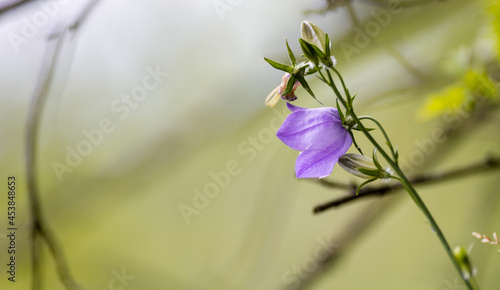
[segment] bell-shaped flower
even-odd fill
[[[295,150],[301,151],[296,162],[296,174],[297,178],[312,178],[317,177],[322,178],[330,175],[340,156],[346,153],[346,152],[352,144],[352,139],[348,131],[342,126],[342,122],[337,109],[329,107],[309,109],[295,106],[287,103],[288,108],[293,112],[286,119],[276,134],[279,139],[288,146]]]

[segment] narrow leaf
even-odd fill
[[[291,74],[293,73],[293,67],[280,63],[277,62],[272,60],[265,57],[264,56],[264,60],[267,62],[276,69],[287,72]]]
[[[296,64],[296,59],[291,49],[290,48],[286,38],[285,37],[285,41],[289,56],[289,58],[293,66],[297,65]]]

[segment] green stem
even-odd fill
[[[383,127],[377,120],[370,116],[363,116],[358,118],[360,119],[358,120],[362,120],[366,119],[371,121],[374,122],[381,131],[383,135],[386,140],[386,142],[391,151],[393,158],[393,159],[397,165],[398,163],[398,157],[397,153],[394,149],[392,143],[389,138],[384,128]]]
[[[469,280],[464,277],[462,273],[461,268],[456,259],[450,246],[441,230],[423,201],[420,197],[417,192],[399,166],[380,145],[365,127],[358,116],[354,112],[350,100],[352,100],[346,87],[342,77],[338,71],[333,67],[328,67],[331,69],[337,74],[341,82],[346,96],[345,100],[340,94],[334,83],[328,70],[327,71],[329,80],[324,79],[334,91],[340,101],[346,109],[346,113],[352,117],[358,126],[359,129],[375,147],[388,163],[397,175],[399,180],[417,206],[427,218],[432,228],[438,237],[447,254],[469,290],[479,289],[477,286],[473,287]],[[393,149],[392,151],[392,145],[389,145],[394,156],[395,154]],[[387,135],[385,135],[387,140],[388,140]]]
[[[359,128],[369,140],[377,149],[379,152],[389,164],[394,171],[399,177],[401,183],[415,203],[426,217],[441,243],[452,262],[462,278],[468,289],[472,290],[478,288],[473,288],[471,284],[468,280],[463,277],[461,269],[458,263],[455,258],[452,250],[443,233],[439,227],[437,223],[423,201],[420,197],[417,192],[399,166],[390,157],[383,149],[363,125],[357,116],[351,111],[351,115],[357,123]]]

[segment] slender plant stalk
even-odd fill
[[[361,131],[365,136],[373,145],[394,171],[398,177],[396,177],[401,183],[417,206],[427,218],[433,230],[436,234],[447,254],[469,290],[474,290],[479,288],[474,286],[471,283],[463,274],[460,266],[454,255],[452,250],[443,233],[435,220],[423,201],[420,197],[415,189],[399,166],[397,160],[393,160],[389,155],[375,139],[363,124],[358,116],[354,112],[351,101],[352,99],[341,75],[333,66],[327,68],[328,79],[323,80],[333,89],[339,100],[342,103],[346,110],[346,115],[351,116],[357,125],[357,129]],[[346,99],[339,93],[328,69],[331,69],[338,76],[343,87]],[[391,145],[387,145],[391,148],[392,154],[394,157],[394,152]]]

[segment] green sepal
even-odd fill
[[[378,170],[373,170],[361,168],[358,168],[358,171],[366,175],[374,177],[378,177],[380,173],[381,172],[377,169]]]
[[[297,78],[292,74],[291,74],[289,79],[288,80],[286,87],[283,93],[281,94],[284,96],[288,95],[292,91],[293,87],[295,84],[297,80]]]
[[[318,55],[317,55],[313,45],[312,45],[301,38],[299,38],[299,42],[303,53],[305,57],[309,59],[311,61],[316,65],[318,65],[319,62]]]
[[[372,157],[375,166],[381,171],[383,172],[385,171],[378,160],[377,153],[376,155],[377,151],[377,148],[375,148],[373,152],[373,159]]]
[[[369,132],[377,129],[375,128],[364,128]],[[358,131],[362,131],[362,130],[356,127],[354,127],[351,129]]]
[[[375,178],[370,179],[366,181],[359,185],[356,191],[356,195],[357,197],[359,193],[362,188],[368,184],[376,180],[377,180],[376,176]]]
[[[316,66],[319,62],[323,63],[326,67],[332,67],[333,63],[330,57],[330,53],[327,54],[320,48],[313,44],[312,44],[301,38],[300,37],[299,41],[301,44],[302,51],[303,51],[305,56],[313,62]]]
[[[352,130],[348,130],[348,132],[350,135],[352,140],[355,147],[361,155],[364,155],[361,149],[357,143],[354,136],[352,132]]]
[[[343,122],[345,118],[345,117],[342,111],[341,110],[340,106],[339,101],[340,100],[336,99],[336,101],[337,111],[338,111],[342,124]]]
[[[326,32],[325,34],[325,48],[324,46],[325,55],[329,57],[330,55],[331,57],[331,45],[328,34]]]
[[[294,70],[295,69],[291,66],[280,63],[272,60],[265,57],[264,56],[264,60],[270,64],[270,65],[276,69],[292,74],[293,74]]]
[[[286,38],[285,37],[285,41],[289,56],[289,58],[293,66],[297,65],[296,64],[296,59],[290,47],[289,46],[289,45]]]
[[[305,90],[317,101],[322,105],[324,104],[320,102],[315,96],[308,84],[305,80],[304,78],[300,78],[299,81]]]

